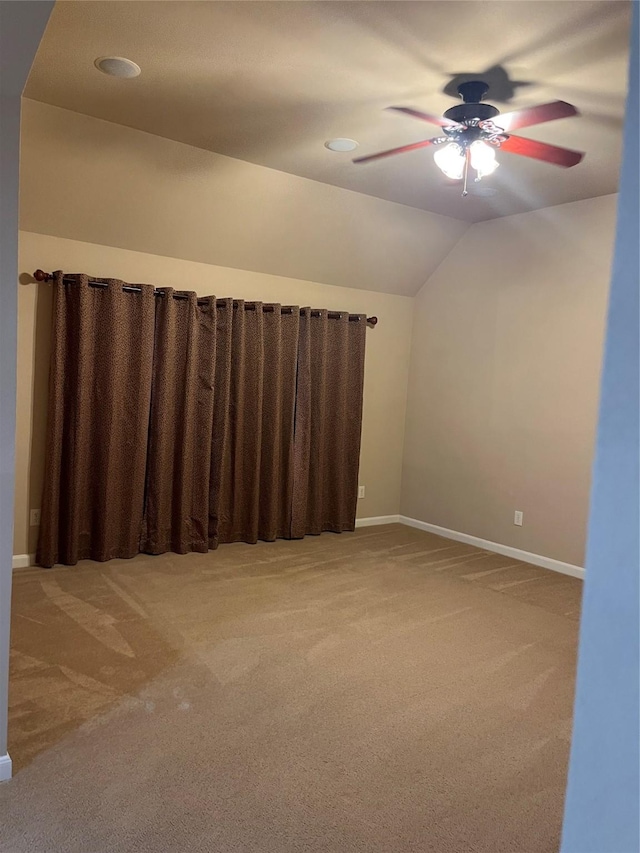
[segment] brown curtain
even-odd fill
[[[163,298],[157,298],[151,408],[149,432],[144,524],[139,550],[155,554],[173,551],[180,553],[208,550],[209,486],[217,340],[216,329],[216,300],[213,296],[199,303],[194,293],[177,293],[168,287]]]
[[[48,567],[58,563],[73,564],[82,559],[106,560],[116,557],[130,557],[138,553],[143,508],[152,371],[155,300],[152,286],[142,285],[140,294],[123,293],[123,283],[112,279],[103,287],[92,287],[86,275],[73,276],[74,283],[63,284],[61,271],[55,274],[54,313],[44,489],[37,563]]]
[[[280,306],[229,300],[197,299],[194,293],[173,295],[168,289],[165,298],[158,300],[146,496],[145,522],[141,550],[148,553],[206,551],[222,542],[272,540],[288,535],[293,478],[292,446],[299,311],[295,309],[283,314]]]
[[[225,542],[299,538],[310,532],[353,530],[355,524],[362,403],[366,317],[351,322],[347,314],[329,318],[328,312],[206,297],[167,288],[158,299],[150,285],[136,285],[140,293],[125,292],[119,280],[92,287],[87,276],[74,276],[69,284],[56,272],[54,338],[51,369],[47,453],[38,561],[43,567],[88,558],[100,560],[146,553],[205,551]]]
[[[254,543],[259,539],[271,541],[288,535],[293,482],[293,439],[299,319],[299,308],[290,308],[283,312],[280,305],[228,301],[226,309],[218,314],[218,322],[226,344],[217,361],[217,386],[221,392],[215,411],[212,460],[211,504],[209,542],[211,548],[217,547],[218,543],[240,541]]]
[[[296,538],[325,531],[341,532],[353,530],[355,526],[362,414],[366,323],[366,316],[360,316],[358,321],[350,321],[347,313],[330,319],[327,311],[312,311],[304,308],[301,312],[295,425],[294,466],[295,474],[291,523],[291,537]]]

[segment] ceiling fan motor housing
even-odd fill
[[[488,92],[488,85],[483,81],[476,80],[463,83],[458,86],[458,92],[464,102],[451,108],[444,113],[444,117],[457,123],[461,123],[490,120],[499,114],[499,110],[492,105],[480,103]]]
[[[495,107],[491,105],[482,103],[465,103],[453,107],[449,109],[444,113],[444,117],[457,123],[461,123],[470,122],[474,120],[483,121],[493,118],[499,114],[499,110]]]

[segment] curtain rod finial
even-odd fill
[[[51,273],[47,273],[40,269],[38,269],[33,273],[33,278],[38,282],[42,282],[49,281],[52,277]]]
[[[375,327],[376,326],[378,322],[378,318],[376,316],[372,316],[367,318],[367,324],[371,326],[371,327]]]

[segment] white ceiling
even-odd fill
[[[24,92],[27,97],[289,173],[467,221],[476,221],[616,192],[625,96],[630,3],[611,0],[600,2],[525,0],[453,2],[231,2],[62,2],[58,0]],[[523,130],[519,134],[587,152],[583,163],[568,170],[502,152],[500,169],[475,189],[495,191],[495,196],[460,198],[460,187],[447,181],[435,166],[431,151],[422,150],[360,166],[351,164],[352,154],[334,154],[324,147],[325,140],[342,135],[360,141],[359,155],[431,137],[438,129],[383,108],[395,104],[413,106],[441,114],[456,101],[443,91],[462,72],[483,76],[494,88],[488,99],[504,111],[561,98],[577,106],[582,115]],[[142,66],[142,76],[132,80],[111,79],[93,68],[95,58],[110,54],[128,57]]]

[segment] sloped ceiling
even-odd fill
[[[166,2],[57,2],[26,89],[27,97],[302,177],[427,211],[471,222],[616,192],[626,79],[630,3],[605,0],[598,2],[529,2],[525,0],[442,2]],[[449,183],[434,166],[431,152],[424,150],[362,166],[353,166],[350,154],[331,154],[322,143],[339,135],[358,139],[362,154],[430,137],[433,128],[407,117],[383,111],[390,104],[406,104],[441,113],[454,103],[454,80],[467,73],[481,75],[493,86],[488,99],[504,110],[560,98],[576,104],[582,116],[526,129],[523,135],[587,152],[582,164],[568,171],[503,152],[497,173],[474,189],[491,195],[461,198],[458,185]],[[92,64],[97,57],[112,54],[130,57],[143,67],[140,78],[120,81],[100,74]]]
[[[132,250],[329,284],[408,296],[415,294],[470,224],[261,166],[27,99],[23,100],[20,199],[20,223],[22,230]],[[110,274],[104,271],[88,271],[98,275]]]

